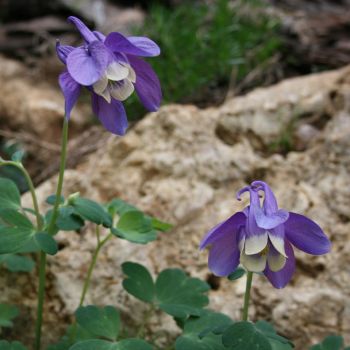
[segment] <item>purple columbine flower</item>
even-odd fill
[[[63,46],[58,42],[56,47],[57,55],[67,68],[59,77],[59,83],[65,98],[65,117],[69,119],[71,111],[79,96],[81,88],[85,86],[91,93],[93,111],[107,130],[115,134],[124,135],[128,125],[126,113],[121,101],[127,99],[135,89],[143,105],[150,111],[155,111],[159,108],[162,96],[159,80],[149,64],[137,56],[150,57],[160,55],[160,50],[157,44],[145,37],[126,37],[117,32],[110,33],[107,37],[97,31],[91,32],[82,21],[72,16],[67,19],[76,26],[84,39],[84,45],[76,48],[71,46]]]
[[[275,196],[270,187],[264,181],[254,181],[250,186],[246,186],[237,193],[237,199],[240,200],[240,196],[246,192],[250,192],[250,206],[246,207],[242,212],[238,212],[212,229],[204,238],[199,247],[203,250],[206,246],[211,245],[208,262],[210,270],[217,276],[226,276],[235,270],[240,262],[248,271],[263,273],[275,288],[283,288],[290,281],[295,269],[295,261],[293,246],[307,253],[314,255],[321,255],[330,251],[331,243],[320,227],[313,221],[302,215],[280,209],[279,210]],[[259,192],[264,192],[264,199],[261,206]]]

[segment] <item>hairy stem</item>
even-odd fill
[[[244,299],[244,304],[242,314],[242,321],[248,321],[248,314],[250,297],[251,285],[252,287],[253,272],[248,271],[247,274],[246,287]]]
[[[61,152],[60,167],[58,182],[56,192],[56,198],[50,221],[48,225],[47,232],[52,235],[55,233],[55,226],[58,215],[58,211],[60,202],[60,198],[62,193],[64,174],[66,162],[67,153],[68,135],[68,121],[65,117],[62,130]],[[46,274],[46,254],[43,252],[40,253],[39,272],[39,284],[38,297],[37,312],[35,345],[34,350],[40,350],[41,346],[42,327],[43,315],[43,308],[45,296]]]

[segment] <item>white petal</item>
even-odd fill
[[[285,257],[287,258],[286,252],[285,251],[285,247],[284,238],[282,238],[278,236],[274,235],[270,233],[268,235],[270,240],[273,245],[274,248],[281,254]]]
[[[114,62],[108,66],[106,70],[106,74],[108,79],[114,81],[119,81],[124,79],[128,77],[129,73],[129,68],[125,66],[118,63],[118,62]]]
[[[241,256],[240,261],[243,266],[249,271],[254,272],[261,272],[265,269],[267,257],[266,254],[260,255],[262,254],[251,255],[247,255],[243,253]]]
[[[244,248],[245,240],[245,236],[243,236],[241,240],[239,242],[239,249],[241,253],[242,253],[242,252]]]
[[[132,67],[130,65],[129,68],[129,74],[127,78],[129,80],[134,83],[136,82],[136,73]]]
[[[125,100],[132,94],[134,90],[134,85],[127,79],[122,82],[117,84],[114,84],[113,87],[110,92],[112,97],[120,101],[124,101]]]
[[[245,239],[245,246],[244,250],[245,254],[250,255],[256,254],[264,250],[267,245],[268,241],[268,236],[267,232],[262,233],[264,234],[259,235],[255,235]]]
[[[276,272],[282,269],[285,265],[286,261],[286,257],[280,254],[275,255],[271,254],[268,254],[267,259],[268,264],[271,271]]]
[[[108,83],[108,79],[106,75],[103,75],[100,80],[98,80],[94,85],[93,83],[93,88],[94,92],[100,95],[106,90]]]

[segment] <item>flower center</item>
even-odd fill
[[[136,74],[132,67],[126,63],[114,62],[108,66],[104,74],[99,81],[93,84],[93,89],[96,94],[103,97],[109,104],[112,97],[117,100],[122,101],[126,100],[134,91],[134,84],[136,81]]]

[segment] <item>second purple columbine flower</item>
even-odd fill
[[[250,272],[262,272],[275,288],[283,288],[290,281],[295,269],[295,260],[293,246],[307,253],[314,255],[321,255],[330,251],[331,243],[320,227],[313,221],[302,215],[278,209],[277,201],[270,187],[264,181],[254,181],[250,186],[246,186],[237,193],[237,199],[240,200],[241,195],[248,191],[250,195],[250,205],[241,212],[236,213],[228,219],[215,227],[205,236],[200,245],[201,250],[211,244],[209,255],[209,269],[218,276],[226,276],[235,270],[240,262]],[[260,199],[260,193],[264,193],[264,199],[261,206]]]
[[[160,50],[156,43],[145,37],[126,37],[117,32],[112,32],[106,37],[102,33],[90,31],[81,20],[75,17],[67,18],[77,27],[84,40],[84,45],[79,47],[65,46],[58,43],[56,48],[58,56],[68,69],[59,76],[59,83],[65,98],[65,110],[66,118],[70,118],[70,113],[78,98],[82,87],[86,87],[91,93],[93,111],[107,130],[115,134],[124,135],[128,125],[126,113],[122,102],[130,96],[135,90],[144,106],[150,111],[155,111],[159,108],[162,96],[159,80],[149,64],[138,56],[149,57],[160,55]]]

